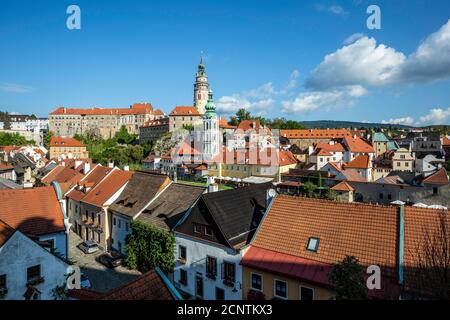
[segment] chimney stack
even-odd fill
[[[108,164],[109,169],[110,168],[114,168],[114,161],[109,161]]]
[[[125,165],[123,169],[125,171],[129,171],[130,170],[129,165]]]
[[[85,162],[84,164],[84,168],[83,173],[86,175],[90,170],[90,164],[89,162]]]

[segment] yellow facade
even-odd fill
[[[334,295],[333,291],[327,288],[322,287],[282,276],[243,266],[243,281],[242,285],[243,289],[243,299],[246,300],[248,295],[249,290],[251,290],[251,273],[255,273],[262,276],[262,292],[266,300],[270,300],[273,298],[284,298],[275,296],[275,280],[285,281],[287,284],[287,300],[300,300],[300,288],[304,287],[313,289],[314,300],[330,300]]]
[[[89,158],[88,151],[87,153],[86,147],[79,147],[61,146],[57,146],[55,147],[50,147],[49,154],[50,159],[58,158],[61,156],[68,158],[79,159],[84,159]]]

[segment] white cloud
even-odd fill
[[[427,115],[420,117],[419,123],[422,124],[433,124],[431,125],[444,124],[450,117],[450,108],[446,109],[436,108],[432,109],[431,109]]]
[[[255,89],[250,90],[243,93],[243,96],[250,98],[258,99],[262,99],[270,97],[277,94],[271,82],[264,84],[259,87]]]
[[[364,37],[365,37],[365,35],[361,33],[354,33],[344,40],[343,44],[346,45],[347,45],[351,44]]]
[[[344,88],[340,88],[339,90],[321,91],[312,91],[301,93],[294,100],[288,101],[284,101],[281,103],[282,107],[282,112],[290,114],[300,114],[310,112],[325,107],[330,108],[348,105],[347,106],[354,104],[355,99],[367,94],[367,92],[363,87],[355,86],[349,86]]]
[[[9,93],[26,93],[30,92],[34,90],[34,88],[27,86],[19,84],[9,83],[0,83],[0,91],[1,91]]]
[[[400,118],[392,118],[388,120],[382,120],[381,124],[388,124],[405,125],[413,125],[415,121],[414,122],[414,118],[410,117],[404,117]]]
[[[416,51],[408,57],[407,61],[398,69],[398,82],[426,82],[443,79],[450,77],[450,18],[447,23],[444,25],[436,32],[427,37],[420,45]]]
[[[305,84],[307,88],[315,90],[324,90],[343,86],[356,85],[378,85],[381,83],[388,83],[393,76],[395,68],[402,64],[405,60],[405,56],[397,51],[382,44],[377,45],[375,38],[364,37],[351,44],[343,47],[335,52],[324,57],[324,59],[306,80]]]
[[[348,13],[344,8],[338,5],[332,5],[328,6],[321,4],[317,4],[315,7],[317,11],[326,12],[334,14],[340,16],[346,16]]]
[[[330,54],[326,55],[324,59],[305,81],[306,87],[311,90],[327,90],[350,85],[373,86],[383,86],[391,84],[418,83],[450,78],[450,20],[436,32],[428,36],[419,46],[415,52],[407,57],[405,54],[383,44],[377,44],[376,39],[355,34],[346,39],[345,43],[350,43]]]

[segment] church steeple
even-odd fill
[[[208,100],[205,109],[206,111],[203,116],[203,155],[205,160],[210,160],[218,154],[220,145],[220,136],[219,123],[218,118],[216,112],[216,108],[213,97],[213,93],[210,88],[208,91]]]
[[[196,80],[194,84],[194,106],[196,107],[200,114],[204,114],[205,110],[205,106],[208,100],[208,90],[209,88],[208,79],[203,62],[203,55],[201,55],[197,73],[196,74]]]
[[[209,119],[213,118],[217,118],[216,109],[216,108],[213,97],[213,93],[211,89],[209,89],[208,95],[208,99],[207,103],[205,107],[206,113],[205,111],[204,117]]]

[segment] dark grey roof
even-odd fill
[[[241,188],[210,193],[202,195],[202,199],[206,205],[211,215],[227,241],[232,246],[249,241],[261,220],[266,207],[266,190],[273,188],[273,183],[264,183]]]
[[[30,167],[33,171],[35,168],[35,163],[29,158],[25,155],[20,153],[18,153],[11,159],[11,163],[14,165],[16,172],[19,172],[21,173],[25,170],[23,169]]]
[[[204,187],[191,186],[173,183],[161,194],[138,216],[137,220],[148,223],[167,230],[171,230],[187,210],[192,206],[205,190]]]
[[[147,206],[151,199],[153,199],[158,192],[162,190],[165,185],[167,185],[170,180],[166,175],[144,172],[140,171],[134,174],[123,191],[118,199],[110,206],[110,210],[114,211],[127,216],[133,217]]]
[[[41,169],[38,176],[41,178],[45,176],[56,167],[58,166],[58,164],[54,162],[51,162],[43,168]]]
[[[21,189],[22,187],[22,186],[8,179],[0,178],[0,189]]]

